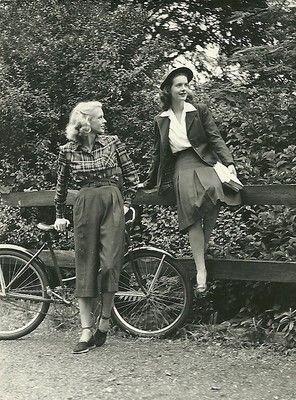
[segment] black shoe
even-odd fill
[[[92,349],[96,347],[94,340],[94,337],[92,336],[89,341],[81,341],[77,343],[73,350],[73,354],[76,354],[85,353]]]
[[[97,328],[93,336],[94,338],[94,342],[97,348],[103,345],[106,341],[107,336],[107,332],[102,331],[98,328]],[[106,320],[110,320],[111,316],[106,316],[102,315],[101,314],[100,319]]]
[[[97,329],[93,335],[94,341],[95,346],[98,347],[102,346],[106,341],[107,336],[107,332],[103,332],[99,330],[101,329]]]
[[[76,345],[73,350],[73,354],[76,354],[85,353],[92,349],[96,347],[95,345],[94,336],[92,335],[90,339],[87,341],[79,341]],[[91,330],[92,327],[83,327],[82,330],[87,329]]]

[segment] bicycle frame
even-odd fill
[[[131,219],[126,222],[126,252],[119,281],[119,289],[115,295],[112,317],[119,327],[133,334],[147,337],[171,333],[181,325],[187,317],[192,298],[192,288],[184,273],[179,266],[176,258],[168,252],[152,246],[146,246],[132,247]],[[33,331],[42,321],[48,312],[50,303],[68,305],[78,308],[75,300],[73,291],[76,278],[74,270],[70,271],[70,277],[62,278],[63,266],[58,264],[57,253],[53,248],[52,225],[38,224],[42,232],[40,243],[35,253],[19,246],[11,245],[0,245],[1,258],[0,273],[0,299],[3,303],[3,323],[0,327],[0,340],[17,339]],[[47,264],[42,261],[40,254],[45,248],[51,255],[52,260]],[[21,312],[24,318],[18,318]],[[101,307],[101,303],[96,306]]]
[[[7,249],[8,248],[27,255],[29,259],[9,284],[5,287],[5,282],[0,269],[0,296],[5,296],[6,291],[22,274],[30,263],[34,261],[41,265],[45,271],[49,274],[53,281],[58,283],[54,287],[50,285],[46,288],[50,298],[43,297],[25,294],[10,293],[9,296],[16,298],[32,300],[51,303],[55,301],[60,301],[68,305],[72,303],[66,299],[56,291],[54,289],[62,288],[64,283],[75,280],[75,276],[68,278],[63,278],[57,260],[56,255],[52,246],[52,242],[49,229],[43,233],[42,243],[40,248],[34,253],[21,246],[13,245],[0,245],[0,249],[3,248]],[[163,250],[161,250],[151,246],[145,246],[126,251],[126,255],[130,257],[132,269],[142,292],[141,296],[145,296],[152,292],[155,284],[160,274],[162,266],[166,256],[170,257],[171,261],[174,259],[173,255]],[[163,257],[149,288],[146,288],[137,264],[134,259],[134,255],[140,250],[146,250],[155,250],[162,253]],[[53,269],[48,268],[39,257],[40,253],[47,247],[50,252],[53,263]],[[126,232],[125,230],[127,248],[131,247],[131,241],[129,233],[129,229],[132,222],[126,222]]]
[[[69,278],[63,279],[56,258],[53,248],[49,232],[44,232],[41,247],[34,253],[23,247],[15,245],[9,244],[4,245],[0,245],[0,249],[9,249],[17,251],[20,254],[25,254],[30,258],[6,287],[5,282],[1,272],[0,273],[0,296],[5,296],[7,291],[11,286],[23,273],[26,269],[28,265],[34,261],[41,265],[48,274],[51,279],[59,284],[55,287],[61,287],[65,281],[74,280],[75,278]],[[10,297],[22,299],[26,300],[35,300],[39,302],[54,302],[54,296],[60,299],[66,304],[72,304],[57,293],[49,286],[47,288],[47,294],[52,297],[50,298],[25,294],[8,293]],[[39,257],[40,253],[46,248],[50,249],[49,250],[53,261],[54,270],[50,272],[48,268]]]

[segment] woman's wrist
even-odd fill
[[[152,189],[157,185],[155,184],[148,179],[143,182],[139,184],[138,188],[150,190],[148,189]]]
[[[56,219],[64,219],[64,214],[58,213],[56,213]]]

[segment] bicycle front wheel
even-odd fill
[[[0,340],[10,340],[19,338],[33,331],[43,320],[49,308],[49,302],[44,302],[44,299],[49,299],[46,290],[48,285],[48,281],[47,277],[40,266],[35,261],[29,262],[29,256],[20,252],[9,249],[0,249]]]
[[[189,279],[178,265],[174,263],[172,259],[168,254],[157,250],[145,249],[132,251],[126,255],[123,267],[121,271],[119,283],[119,291],[115,294],[113,313],[113,318],[117,324],[123,329],[133,334],[146,337],[157,337],[169,335],[177,330],[185,322],[192,304],[193,293]]]

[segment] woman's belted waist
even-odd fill
[[[120,190],[122,187],[122,170],[118,167],[110,168],[102,171],[94,172],[86,172],[78,174],[74,177],[74,182],[78,188],[89,187],[112,186],[117,186]]]
[[[101,179],[85,181],[81,186],[81,188],[88,187],[94,187],[111,186],[115,186],[119,187],[119,183],[118,179],[114,178],[103,178]]]

